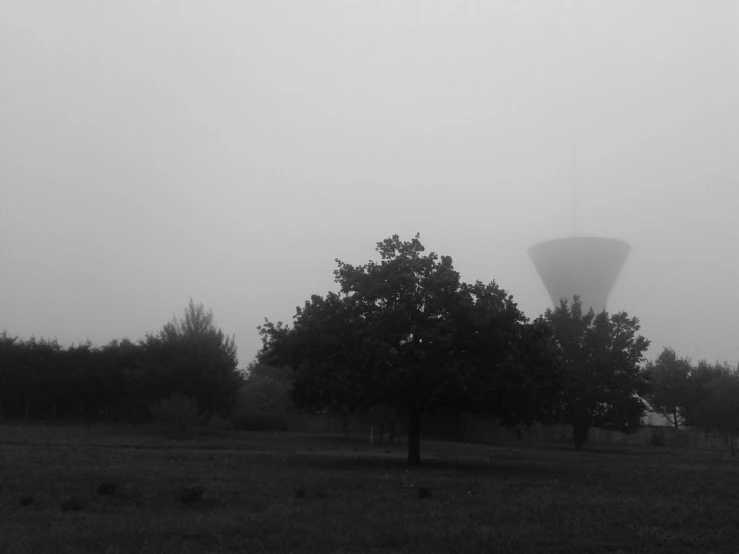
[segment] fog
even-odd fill
[[[512,294],[529,318],[543,313],[551,301],[525,251],[535,242],[572,235],[619,238],[632,247],[609,301],[609,311],[624,310],[640,319],[644,336],[652,341],[649,359],[670,345],[682,356],[739,362],[739,222],[739,3],[732,1],[468,1],[450,0],[306,2],[94,1],[56,2],[5,2],[0,28],[0,329],[21,337],[55,337],[64,345],[88,339],[99,346],[114,338],[138,339],[182,312],[190,297],[212,309],[223,332],[236,335],[241,368],[253,359],[260,345],[256,327],[265,319],[287,321],[309,296],[334,290],[335,257],[356,265],[375,258],[375,243],[396,233],[409,240],[417,231],[428,250],[451,256],[464,281],[496,281]]]

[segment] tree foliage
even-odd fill
[[[238,361],[235,337],[228,337],[216,325],[212,311],[206,311],[202,303],[196,305],[191,298],[181,319],[175,317],[156,334],[147,334],[143,342],[146,355],[138,377],[143,380],[149,379],[149,386],[159,398],[166,394],[179,393],[195,400],[202,411],[213,414],[227,412],[235,403],[243,377],[237,366]]]
[[[680,405],[680,410],[684,417],[684,425],[688,427],[701,428],[704,421],[701,413],[710,402],[711,392],[710,383],[717,380],[723,375],[732,371],[728,365],[719,363],[711,364],[705,360],[700,360],[696,366],[691,367]]]
[[[723,437],[728,442],[732,456],[736,456],[737,442],[739,435],[739,368],[733,369],[727,365],[721,366],[717,364],[708,373],[710,378],[698,386],[702,386],[700,400],[692,399],[697,402],[689,413],[689,420],[692,425],[705,431],[715,433]]]
[[[196,425],[202,422],[202,417],[198,415],[199,409],[196,401],[181,394],[175,394],[168,398],[162,398],[150,406],[150,410],[155,421],[162,423],[169,427],[169,431],[174,431],[178,433],[185,433],[190,430]]]
[[[236,425],[243,429],[250,430],[285,430],[287,426],[287,421],[294,409],[294,405],[290,399],[289,392],[292,382],[292,371],[288,368],[274,367],[264,364],[252,362],[247,368],[246,377],[239,391],[238,401],[233,411],[232,419]]]
[[[733,367],[725,362],[711,364],[704,360],[699,361],[697,365],[692,365],[688,358],[679,358],[672,348],[665,348],[655,361],[647,364],[646,373],[650,380],[650,390],[647,396],[652,409],[666,417],[675,428],[689,428],[701,430],[708,434],[715,434],[723,437],[729,445],[732,455],[736,454],[736,448],[739,437],[739,366]]]
[[[264,343],[258,359],[271,365],[292,367],[295,375],[291,396],[299,406],[317,408],[322,406],[341,407],[364,412],[379,404],[401,408],[408,416],[408,463],[420,463],[420,415],[442,407],[462,407],[503,417],[507,421],[532,420],[536,411],[545,411],[546,390],[554,388],[553,358],[554,345],[540,321],[530,326],[509,295],[495,283],[462,283],[450,257],[427,254],[418,237],[404,242],[396,235],[376,244],[380,259],[356,267],[339,260],[334,274],[341,291],[323,297],[315,295],[295,312],[293,327],[267,321],[259,328]],[[550,378],[544,387],[539,386],[545,375]]]
[[[732,455],[736,453],[737,436],[739,438],[739,366],[735,368],[725,363],[711,364],[702,359],[696,366],[687,365],[688,374],[683,380],[682,373],[685,369],[681,367],[680,380],[681,386],[677,388],[671,387],[672,382],[656,379],[652,384],[655,395],[667,396],[672,394],[684,427],[699,429],[707,433],[722,436],[729,444]]]
[[[666,418],[677,430],[685,425],[685,416],[684,411],[689,394],[689,378],[692,368],[689,358],[679,358],[673,349],[666,347],[654,362],[648,361],[645,370],[650,382],[651,389],[646,398],[652,410]]]
[[[635,432],[640,426],[646,407],[643,398],[648,394],[649,388],[648,378],[640,366],[650,342],[635,333],[640,329],[637,318],[629,318],[625,311],[609,316],[605,310],[596,315],[592,309],[583,314],[579,297],[575,296],[570,307],[566,298],[562,299],[557,310],[547,310],[545,315],[562,350],[562,387],[555,415],[556,419],[573,426],[573,441],[576,449],[581,449],[591,426],[628,433]]]

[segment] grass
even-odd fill
[[[348,439],[325,435],[223,432],[206,434],[190,440],[172,440],[121,428],[49,427],[0,426],[0,553],[72,553],[326,552],[468,552],[579,553],[612,552],[739,552],[739,462],[724,453],[653,447],[594,447],[576,453],[567,445],[523,446],[519,443],[488,445],[423,442],[424,467],[410,471],[405,465],[405,445],[370,447],[364,438]]]

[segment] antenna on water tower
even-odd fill
[[[577,183],[576,160],[576,147],[573,142],[572,151],[571,181],[572,203],[572,233],[573,237],[577,236],[576,218],[577,202],[576,204],[577,196]]]

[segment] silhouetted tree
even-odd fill
[[[265,364],[251,363],[247,368],[247,375],[239,391],[238,402],[233,411],[232,416],[233,422],[241,428],[257,430],[284,430],[287,426],[287,420],[294,407],[289,395],[289,390],[292,384],[292,371],[288,368],[278,368],[269,366]]]
[[[261,377],[291,384],[293,379],[293,373],[290,367],[276,367],[254,361],[247,365],[245,373],[245,378],[248,379],[254,377]]]
[[[408,415],[408,464],[420,464],[420,416],[437,408],[458,406],[499,415],[513,421],[532,415],[533,391],[537,390],[537,374],[532,372],[528,360],[548,357],[549,349],[534,353],[546,340],[529,341],[527,321],[509,295],[494,283],[469,285],[461,282],[450,257],[439,257],[434,253],[426,254],[418,236],[406,243],[394,236],[376,244],[382,261],[354,267],[337,259],[336,281],[340,286],[340,293],[329,293],[326,297],[314,296],[295,314],[293,327],[267,322],[260,327],[263,343],[259,361],[272,365],[289,366],[294,370],[293,400],[302,407],[343,406],[364,411],[381,404],[401,407]],[[554,360],[541,364],[537,371],[551,370]]]
[[[89,341],[76,345],[72,345],[64,349],[60,349],[56,356],[54,373],[50,377],[50,388],[48,397],[52,405],[52,419],[76,416],[89,419],[98,417],[105,407],[105,399],[104,388],[108,375],[103,373],[100,363],[100,357],[97,350]]]
[[[711,364],[704,360],[700,360],[696,367],[692,368],[685,384],[685,392],[681,407],[685,426],[701,430],[708,434],[716,434],[722,436],[729,444],[732,455],[736,455],[736,446],[739,435],[739,366],[733,367],[726,363],[719,363]]]
[[[57,368],[59,353],[62,349],[57,340],[38,339],[32,338],[19,344],[23,353],[21,354],[25,367],[20,377],[20,388],[21,396],[25,401],[24,418],[41,417],[44,412],[50,415],[53,403],[52,396],[54,392],[54,373]]]
[[[135,415],[135,407],[138,403],[143,407],[147,403],[142,399],[138,399],[132,394],[136,390],[131,376],[144,358],[144,350],[141,344],[128,339],[116,340],[110,342],[97,350],[97,369],[101,384],[100,394],[103,401],[102,414],[105,419],[130,419],[131,415]],[[147,398],[151,395],[143,394]]]
[[[706,431],[719,434],[728,442],[732,456],[736,455],[737,438],[739,437],[739,372],[727,368],[727,371],[720,372],[704,385],[706,393],[705,397],[697,407],[693,419],[693,424],[697,427]]]
[[[711,394],[709,383],[718,379],[723,375],[732,371],[728,365],[719,363],[711,364],[705,360],[700,360],[696,366],[691,368],[690,374],[686,382],[686,394],[681,407],[681,411],[684,417],[684,425],[687,427],[693,427],[700,428],[702,421],[702,411],[708,401]]]
[[[649,379],[651,389],[646,398],[652,410],[666,418],[676,429],[680,429],[684,424],[684,408],[689,400],[689,394],[688,381],[692,368],[689,358],[678,358],[675,352],[670,348],[664,348],[663,352],[659,355],[655,362],[647,362],[645,371]]]
[[[367,410],[377,401],[373,395],[377,392],[373,386],[369,372],[364,368],[362,327],[348,312],[344,301],[338,294],[330,293],[325,299],[314,294],[302,309],[298,308],[293,329],[279,322],[274,324],[266,320],[264,325],[259,327],[264,345],[258,356],[261,365],[293,368],[292,386],[290,390],[290,397],[297,407],[316,411],[325,409],[341,415],[347,425],[352,412]]]
[[[648,340],[636,334],[640,327],[636,318],[629,318],[625,311],[609,316],[605,310],[595,316],[592,308],[587,314],[583,314],[579,297],[575,296],[570,308],[566,299],[562,299],[559,307],[555,311],[547,310],[545,315],[562,350],[562,388],[557,410],[557,418],[562,422],[571,424],[573,429],[573,441],[575,449],[582,449],[590,427],[596,427],[629,433],[634,432],[639,428],[646,409],[644,398],[649,392],[648,379],[640,364],[644,359],[643,355],[649,344]]]
[[[164,326],[158,334],[147,334],[141,344],[144,351],[143,359],[134,373],[134,378],[145,387],[149,387],[155,399],[179,393],[196,400],[200,409],[211,414],[228,412],[235,402],[244,375],[237,369],[237,352],[234,337],[227,337],[216,325],[212,311],[206,312],[202,303],[196,306],[191,299],[181,319],[175,318]]]
[[[23,381],[25,377],[26,362],[23,358],[23,344],[17,337],[11,336],[4,330],[0,337],[0,417],[16,417],[20,409],[18,403],[23,394]]]

